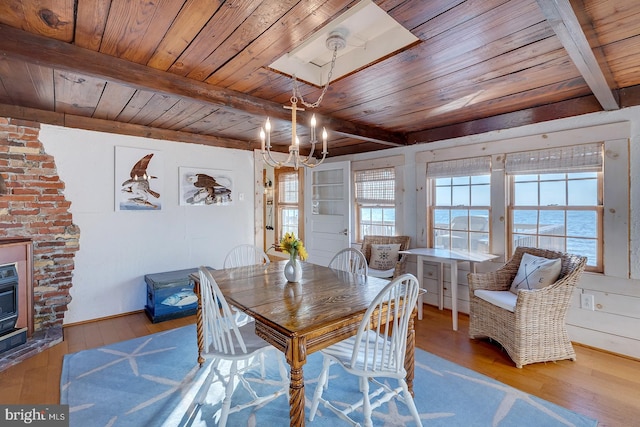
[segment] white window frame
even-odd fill
[[[359,243],[363,240],[359,233],[358,205],[355,196],[355,183],[353,178],[356,171],[370,170],[390,168],[394,168],[395,178],[395,186],[394,191],[395,199],[393,206],[395,209],[395,235],[403,235],[405,226],[404,209],[404,164],[405,160],[404,155],[398,155],[379,159],[364,160],[352,162],[351,166],[352,174],[352,193],[354,196],[351,223],[351,229],[355,232],[351,233],[356,241],[352,243]]]
[[[276,215],[275,238],[278,243],[285,233],[282,217],[283,210],[288,209],[296,209],[298,212],[298,222],[295,234],[299,239],[304,239],[303,230],[301,226],[302,222],[301,219],[303,215],[302,200],[302,182],[299,171],[296,171],[292,168],[282,168],[274,170],[275,186],[276,184],[275,207]],[[290,202],[286,201],[282,194],[282,187],[283,183],[282,176],[296,176],[298,189],[297,194],[297,202]]]
[[[568,240],[580,240],[581,237],[571,236],[567,228],[567,217],[576,212],[593,212],[595,216],[595,239],[584,239],[596,241],[596,256],[589,258],[586,271],[603,272],[602,257],[604,248],[603,239],[603,160],[603,143],[592,143],[546,149],[506,154],[505,163],[505,172],[508,179],[508,198],[507,245],[510,254],[515,251],[515,246],[532,246],[564,252],[574,252],[567,248]],[[570,174],[581,172],[595,173],[596,185],[595,204],[584,206],[571,205],[568,200],[570,183],[580,181]],[[540,187],[552,182],[565,184],[565,200],[563,204],[540,205]],[[536,188],[538,203],[534,205],[515,205],[516,185],[532,184]],[[534,230],[524,230],[520,233],[514,232],[516,212],[527,212],[536,212],[538,219]],[[540,228],[540,215],[553,212],[564,212],[564,223],[560,229],[559,225]],[[522,241],[520,245],[514,243],[515,235],[519,235]],[[553,180],[540,179],[544,176],[555,175]],[[527,177],[527,182],[517,178]]]
[[[427,184],[429,191],[428,202],[429,217],[428,231],[429,247],[464,250],[474,250],[491,253],[491,230],[490,226],[491,210],[491,205],[478,205],[473,203],[472,196],[474,186],[486,186],[491,190],[491,159],[490,156],[469,158],[427,163]],[[452,201],[454,199],[453,192],[457,189],[466,189],[469,197],[467,203],[459,205],[437,203],[437,188],[450,188]],[[449,210],[449,221],[446,225],[436,223],[435,212]],[[477,223],[472,215],[473,211],[479,211],[486,212],[486,224]],[[466,211],[467,220],[461,225],[452,214],[457,211]],[[474,177],[485,176],[489,178],[487,183],[482,183]],[[443,184],[443,179],[450,182]]]
[[[395,235],[396,222],[395,215],[395,168],[380,168],[378,169],[373,169],[353,171],[354,181],[355,210],[356,224],[356,240],[362,242],[364,235],[386,235],[391,236]],[[372,217],[375,210],[381,212],[382,223],[375,223],[371,220],[365,220],[363,213],[366,209]],[[393,222],[388,221],[386,212],[393,212]],[[376,182],[375,189],[371,188]],[[364,231],[365,227],[370,230]],[[372,191],[378,193],[373,195]]]
[[[631,264],[631,257],[638,255],[630,251],[630,149],[631,127],[629,121],[623,121],[539,134],[453,146],[449,144],[433,143],[432,148],[415,154],[416,168],[416,247],[424,247],[428,246],[428,235],[427,188],[425,188],[427,163],[459,158],[462,150],[466,157],[477,157],[489,155],[492,157],[491,189],[492,211],[491,226],[492,237],[491,250],[495,254],[504,256],[495,262],[505,261],[504,255],[508,254],[506,230],[507,226],[507,181],[504,171],[504,154],[521,151],[524,146],[528,150],[567,146],[597,142],[604,142],[604,179],[603,255],[604,275],[621,278],[640,277],[640,268],[635,261]]]

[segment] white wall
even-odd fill
[[[605,274],[585,273],[573,298],[567,321],[570,336],[573,341],[618,353],[640,358],[640,227],[640,182],[638,178],[640,169],[640,106],[612,112],[603,112],[471,136],[374,152],[331,158],[331,161],[373,162],[396,155],[403,155],[405,159],[401,201],[404,205],[401,228],[403,233],[412,237],[412,247],[426,246],[426,194],[423,162],[428,159],[462,158],[485,154],[491,156],[491,150],[498,149],[503,153],[544,148],[550,143],[568,145],[588,142],[595,137],[599,141],[609,139],[606,131],[609,127],[615,130],[615,137],[625,134],[624,139],[605,144],[609,167],[605,158]],[[433,305],[437,302],[437,269],[434,264],[431,269],[425,266],[424,282],[428,292],[426,300]],[[468,290],[465,271],[459,271],[458,308],[463,312],[468,312]],[[594,294],[596,311],[580,309],[579,296],[582,292]],[[445,291],[445,306],[451,307],[450,293]],[[497,262],[483,268],[494,269],[501,265]],[[409,271],[416,272],[415,261],[408,266]],[[499,244],[494,246],[494,251],[503,249]],[[449,275],[447,270],[444,277],[447,283]],[[600,130],[600,134],[593,132],[594,127]],[[566,143],[560,140],[566,136]]]
[[[69,324],[143,309],[146,302],[145,274],[192,268],[202,265],[221,268],[226,254],[231,247],[243,243],[254,243],[254,199],[253,152],[220,148],[42,125],[40,138],[47,152],[54,156],[59,176],[65,184],[64,195],[71,203],[73,222],[80,227],[80,248],[76,255],[73,286],[70,290],[72,298],[63,323]],[[164,201],[161,211],[114,211],[114,163],[116,146],[140,148],[162,151],[164,188],[160,190]],[[179,167],[193,167],[229,171],[234,181],[232,188],[234,201],[228,206],[179,206]]]
[[[73,222],[81,228],[80,249],[76,255],[71,304],[64,320],[67,324],[143,309],[145,302],[144,274],[194,267],[204,264],[220,268],[228,248],[237,244],[263,240],[262,165],[258,165],[251,152],[93,132],[42,125],[41,139],[47,152],[55,157],[59,175],[66,185],[65,195],[72,203]],[[630,220],[622,225],[629,237],[621,245],[605,244],[605,257],[625,263],[628,274],[585,274],[572,303],[568,321],[571,340],[640,359],[640,247],[640,183],[638,179],[640,167],[640,106],[613,112],[603,112],[473,136],[328,159],[327,161],[353,161],[374,160],[396,155],[404,156],[402,183],[403,234],[411,235],[414,245],[424,240],[424,206],[419,200],[424,190],[416,158],[428,150],[450,152],[453,147],[469,153],[496,144],[508,145],[520,137],[535,136],[539,138],[523,139],[528,145],[516,150],[542,148],[549,133],[619,122],[629,122],[629,187],[605,179],[605,193],[622,192],[629,195],[629,213],[615,213]],[[114,150],[115,146],[137,147],[163,151],[166,175],[164,190],[165,203],[161,212],[114,212]],[[178,206],[178,170],[179,166],[232,170],[235,178],[234,193],[244,193],[244,201],[235,200],[232,206]],[[595,294],[596,312],[579,309],[578,292]],[[468,297],[464,272],[460,272],[459,306],[464,312]],[[425,282],[435,282],[434,272],[425,267]]]

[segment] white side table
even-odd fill
[[[417,275],[420,282],[420,286],[424,289],[423,280],[423,265],[424,261],[437,262],[440,267],[438,282],[439,288],[439,309],[442,310],[444,305],[444,282],[443,277],[444,265],[449,264],[451,273],[452,313],[453,330],[458,331],[458,325],[457,292],[458,282],[458,262],[469,262],[471,271],[475,273],[476,269],[476,264],[491,260],[500,257],[497,255],[484,253],[455,250],[431,248],[414,248],[398,253],[417,256]],[[418,319],[422,319],[423,315],[423,294],[420,294],[418,301]]]

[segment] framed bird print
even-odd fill
[[[164,163],[162,157],[162,152],[155,150],[115,146],[115,211],[160,211],[162,207],[163,179]]]
[[[195,205],[214,205],[218,206],[231,204],[234,198],[233,189],[233,181],[231,177],[230,171],[198,168],[179,167],[180,185],[180,205],[184,206]]]

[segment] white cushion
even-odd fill
[[[398,260],[398,254],[401,244],[371,244],[371,253],[369,263],[369,268],[376,270],[387,270],[395,268],[395,266]]]
[[[370,268],[368,270],[368,275],[371,276],[381,278],[392,278],[394,274],[396,268],[392,268],[387,270],[378,270]]]
[[[479,298],[492,304],[509,311],[514,312],[516,304],[517,298],[515,294],[510,291],[496,291],[484,290],[475,290],[474,295]]]
[[[540,289],[552,284],[556,282],[561,272],[561,259],[551,259],[542,257],[538,257],[524,252],[518,272],[514,279],[510,288],[511,292],[516,293],[521,289],[527,290]]]

